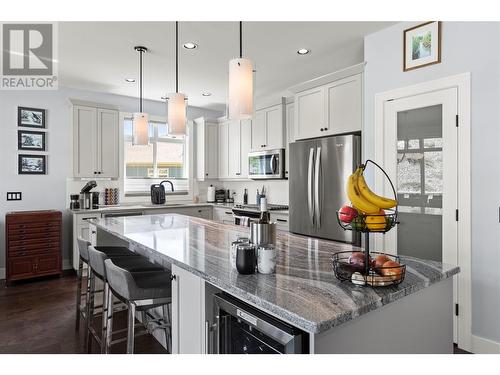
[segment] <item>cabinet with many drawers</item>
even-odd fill
[[[8,285],[13,281],[49,275],[61,275],[61,228],[62,216],[60,211],[51,211],[27,211],[11,212],[6,215],[6,258],[7,270],[6,279]]]

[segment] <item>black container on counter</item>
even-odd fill
[[[255,273],[256,263],[256,252],[255,245],[248,243],[243,243],[238,245],[237,244],[236,253],[236,268],[239,273],[247,275]]]

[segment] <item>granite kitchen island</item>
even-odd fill
[[[459,272],[458,267],[402,256],[402,261],[407,267],[405,279],[400,285],[378,288],[356,286],[336,279],[332,269],[332,256],[335,252],[353,250],[353,246],[278,231],[276,247],[278,254],[276,275],[241,275],[230,266],[230,244],[240,234],[248,234],[248,228],[222,224],[203,219],[174,214],[154,215],[108,218],[91,221],[91,241],[98,245],[126,244],[129,248],[172,270],[175,277],[172,298],[172,336],[174,353],[202,353],[213,352],[208,337],[213,320],[212,293],[222,291],[307,333],[309,342],[307,353],[453,353],[453,276]]]

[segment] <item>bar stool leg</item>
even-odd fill
[[[109,290],[109,286],[107,282],[104,282],[103,298],[102,303],[102,319],[101,342],[101,354],[105,354],[106,352],[106,341],[107,337],[106,333],[107,325],[108,309],[113,307],[112,305],[108,305],[108,300],[110,291]]]
[[[134,350],[134,337],[135,315],[135,306],[132,302],[128,302],[128,322],[127,343],[127,354],[133,354]]]
[[[90,291],[91,283],[90,285],[91,273],[90,268],[87,264],[86,275],[86,289],[85,304],[84,309],[85,307],[85,318],[86,320],[85,325],[87,329],[88,327],[87,323],[89,318],[88,311],[90,296]],[[87,347],[88,340],[88,336],[89,335],[85,334],[84,339],[84,346]]]
[[[108,296],[107,307],[108,305],[107,314],[106,334],[105,343],[105,352],[106,354],[110,352],[112,338],[113,324],[113,295],[112,291],[108,289]]]
[[[94,311],[95,284],[95,278],[92,273],[89,267],[89,276],[90,280],[89,297],[87,311],[87,330],[86,334],[87,338],[87,352],[91,354],[92,348],[92,339],[90,329],[93,323]]]
[[[79,258],[79,263],[77,273],[77,279],[78,285],[77,283],[76,302],[76,323],[75,321],[76,326],[75,327],[76,331],[79,331],[80,324],[81,306],[81,298],[82,280],[83,262],[81,258]]]

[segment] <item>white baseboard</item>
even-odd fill
[[[0,268],[0,280],[1,280],[5,279],[6,273],[6,272],[5,268]]]
[[[500,342],[496,342],[492,340],[477,336],[472,335],[472,352],[476,354],[500,354]]]

